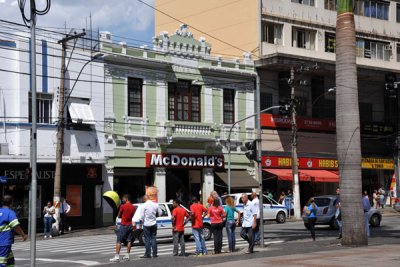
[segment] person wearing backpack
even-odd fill
[[[307,204],[304,208],[304,211],[306,215],[308,218],[309,229],[311,234],[312,239],[315,241],[315,229],[316,215],[318,208],[316,204],[315,203],[314,198],[310,198]]]

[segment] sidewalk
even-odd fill
[[[297,254],[272,257],[252,258],[250,257],[245,260],[214,264],[202,265],[200,266],[215,267],[221,267],[225,266],[230,267],[238,267],[249,266],[253,267],[270,266],[281,266],[285,267],[300,266],[310,267],[321,266],[353,266],[377,266],[381,267],[388,266],[398,266],[400,261],[399,251],[400,249],[400,245],[379,245],[375,246],[371,246],[358,248],[345,248],[337,249],[333,248],[332,250],[319,252],[309,252],[305,254]]]

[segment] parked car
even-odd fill
[[[274,221],[274,220],[278,223],[283,223],[286,221],[287,215],[287,210],[285,205],[280,204],[271,198],[265,195],[263,195],[263,213],[264,221]],[[238,210],[242,211],[243,209],[243,204],[241,198],[242,193],[234,193],[236,194],[225,195],[221,197],[224,205],[226,200],[228,196],[231,196],[234,200],[235,206],[236,206]],[[249,197],[250,201],[251,199],[251,193],[246,193]],[[235,212],[235,217],[236,219],[237,215]]]
[[[172,203],[159,203],[158,205],[162,212],[161,216],[157,217],[157,238],[172,238],[172,213],[173,207]],[[140,214],[141,204],[133,204],[135,207],[135,212],[132,221],[136,223],[137,228],[133,233],[133,238],[132,243],[137,240],[141,246],[145,244],[144,234],[143,229],[138,229],[140,218]],[[211,223],[209,218],[203,218],[203,232],[205,240],[211,240]],[[185,240],[189,240],[192,234],[191,222],[189,221],[185,226]],[[116,228],[117,230],[120,223],[120,219],[116,218]],[[185,209],[190,213],[190,212],[186,207],[182,206]]]
[[[335,221],[335,216],[336,208],[334,204],[337,198],[337,195],[326,195],[324,196],[320,196],[314,197],[315,203],[318,206],[317,215],[316,225],[329,225],[333,229],[339,229]],[[379,210],[371,208],[369,212],[369,222],[371,227],[376,227],[380,226],[382,216]],[[303,211],[303,218],[304,224],[307,229],[309,228],[307,217]]]

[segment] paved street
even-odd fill
[[[337,232],[330,230],[326,227],[318,227],[316,242],[312,242],[309,237],[309,232],[305,230],[302,222],[288,222],[284,224],[266,223],[266,249],[257,248],[253,255],[244,255],[246,244],[240,237],[237,238],[239,251],[233,254],[211,255],[199,258],[193,256],[195,246],[193,240],[186,242],[188,257],[172,257],[172,240],[164,240],[158,243],[159,259],[138,259],[144,252],[144,247],[136,245],[132,248],[132,260],[129,265],[147,264],[151,266],[165,266],[165,261],[168,260],[168,265],[181,266],[207,265],[221,263],[231,266],[230,262],[248,259],[260,259],[258,263],[262,265],[262,258],[269,257],[293,255],[314,252],[319,252],[343,249],[336,238]],[[68,235],[50,240],[37,240],[37,250],[38,266],[54,266],[54,262],[59,266],[90,266],[99,265],[122,266],[128,263],[112,264],[108,261],[114,254],[115,234],[109,234],[91,235],[87,236],[80,236],[67,237]],[[400,248],[400,233],[399,216],[383,217],[382,227],[372,229],[372,237],[370,241],[370,247],[378,245],[391,244]],[[18,266],[29,266],[29,243],[17,242],[14,246],[14,253],[17,260]],[[213,248],[213,242],[208,240],[207,245],[210,252]],[[227,242],[224,237],[224,250]]]

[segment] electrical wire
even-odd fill
[[[50,9],[51,5],[51,0],[46,0],[46,6],[43,10],[39,10],[36,8],[36,4],[35,1],[30,1],[31,7],[30,5],[31,16],[29,19],[25,14],[25,8],[26,0],[18,0],[18,4],[21,14],[21,15],[26,26],[30,29],[31,25],[36,25],[36,16],[39,15],[44,15],[48,13]]]

